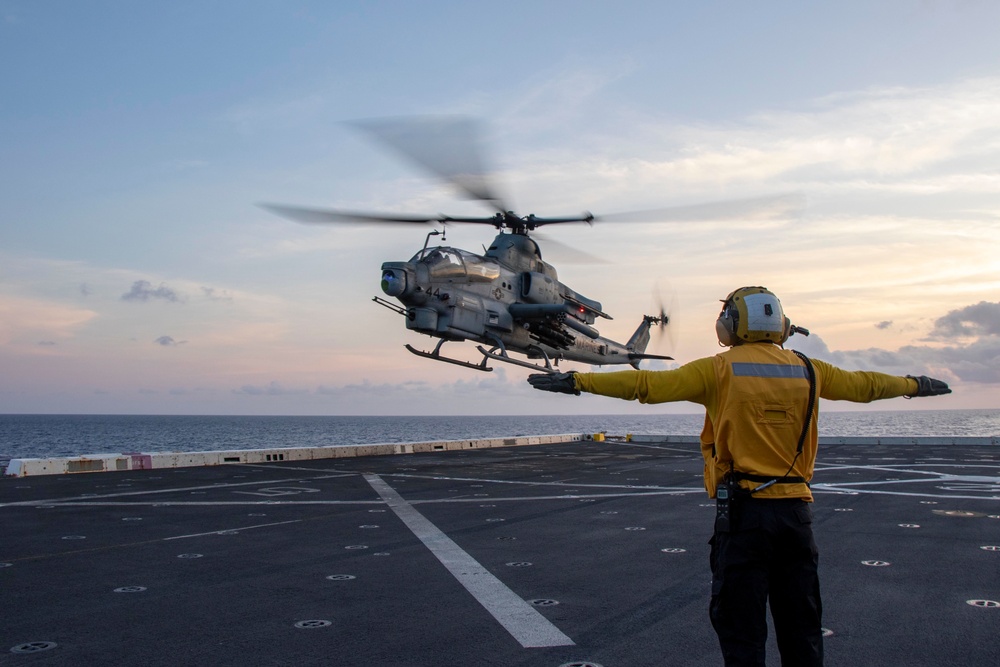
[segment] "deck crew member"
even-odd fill
[[[776,296],[764,287],[743,287],[727,295],[716,323],[717,338],[726,351],[688,363],[675,370],[534,374],[527,379],[537,389],[574,394],[585,392],[649,403],[688,401],[703,405],[707,411],[700,439],[704,462],[705,488],[718,505],[710,559],[713,576],[710,616],[727,666],[765,666],[766,612],[769,600],[782,665],[800,667],[822,665],[821,597],[817,572],[818,552],[811,530],[810,487],[817,450],[817,398],[863,402],[897,397],[933,396],[952,392],[946,383],[929,377],[897,376],[865,371],[847,371],[781,347],[793,331],[807,332],[792,326]]]

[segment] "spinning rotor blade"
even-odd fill
[[[596,217],[588,211],[579,216],[561,217],[539,217],[533,214],[529,215],[524,219],[525,225],[528,229],[534,229],[542,225],[566,223],[584,223],[592,225]]]
[[[596,256],[556,240],[550,236],[535,232],[532,236],[536,241],[541,241],[543,245],[541,249],[544,257],[554,258],[560,263],[580,265],[602,265],[611,263],[605,258]]]
[[[489,224],[500,230],[506,229],[517,234],[524,234],[544,225],[568,223],[621,222],[676,222],[780,219],[799,215],[804,205],[803,196],[796,194],[741,199],[613,214],[596,217],[589,212],[569,217],[519,216],[508,210],[495,188],[481,157],[481,125],[472,118],[456,116],[403,117],[355,121],[352,125],[365,131],[395,151],[455,186],[468,197],[481,201],[492,207],[497,212],[489,217],[455,217],[444,215],[419,215],[348,211],[263,203],[262,207],[282,217],[305,223],[340,223],[441,224],[456,223]]]
[[[805,205],[804,197],[796,192],[781,195],[729,200],[703,204],[670,207],[597,216],[593,218],[595,222],[675,222],[724,221],[736,219],[750,219],[759,220],[798,217]]]
[[[260,207],[285,218],[304,223],[349,223],[354,222],[369,223],[373,222],[405,224],[425,224],[448,221],[447,216],[388,215],[310,208],[277,204],[260,203]]]
[[[421,118],[396,118],[358,121],[353,124],[374,136],[386,145],[456,186],[470,198],[483,201],[500,213],[504,213],[507,209],[490,180],[488,171],[483,164],[480,147],[481,127],[473,119],[455,116],[429,116]]]
[[[285,218],[304,223],[353,223],[424,224],[440,223],[489,224],[495,226],[504,224],[507,218],[500,213],[487,217],[454,217],[441,214],[436,216],[416,215],[366,213],[329,209],[322,209],[276,204],[260,203],[260,207]]]
[[[675,320],[677,315],[676,292],[672,287],[668,287],[669,295],[669,304],[665,306],[661,293],[660,285],[658,284],[654,287],[653,297],[661,325],[658,336],[661,341],[665,335],[668,339],[668,349],[672,354],[676,348],[676,334],[677,330]]]

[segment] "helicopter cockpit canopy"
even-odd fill
[[[428,267],[430,281],[465,279],[475,282],[490,282],[500,277],[500,268],[497,262],[491,260],[457,248],[440,246],[422,249],[409,261],[423,264]]]

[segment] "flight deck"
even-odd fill
[[[707,557],[715,507],[703,489],[701,454],[693,443],[576,440],[562,443],[375,456],[0,479],[0,665],[305,665],[607,667],[722,664],[708,614],[711,579]],[[814,481],[814,529],[819,548],[827,665],[1000,665],[1000,448],[992,445],[823,444]],[[768,664],[780,664],[771,631]]]

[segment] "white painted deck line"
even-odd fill
[[[528,603],[517,595],[419,512],[376,474],[366,474],[365,479],[394,512],[414,534],[493,617],[525,648],[531,648],[576,645],[573,641]]]

